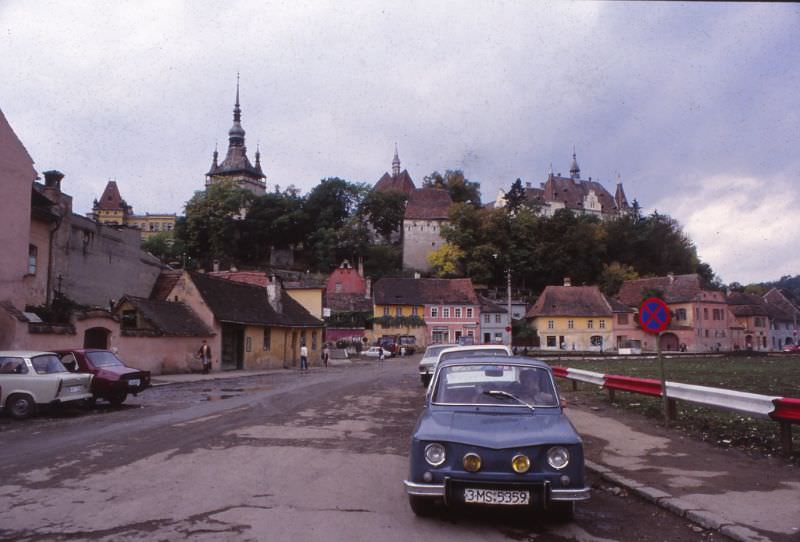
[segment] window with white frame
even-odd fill
[[[437,318],[438,316],[438,307],[431,307],[430,310],[430,316],[433,318]]]
[[[600,319],[599,322],[599,328],[601,329],[605,329],[606,327],[606,323],[604,319]]]
[[[568,320],[567,325],[568,323],[568,329],[574,329],[574,320]]]
[[[466,309],[466,317],[469,318],[473,318],[473,308],[469,307],[467,308]]]
[[[449,318],[450,316],[450,308],[448,307],[444,307],[442,310],[442,317],[445,318]]]
[[[489,323],[491,323],[491,315],[489,314],[484,314],[484,322],[488,324]]]
[[[454,314],[455,318],[461,318],[462,316],[462,309],[459,307],[458,307],[454,309]]]
[[[587,329],[593,329],[593,321],[594,320],[591,319],[587,320]]]
[[[554,321],[552,320],[548,320],[547,323],[547,328],[550,329],[554,329]]]
[[[498,313],[496,314],[495,315],[495,323],[499,324],[502,323],[502,315]]]

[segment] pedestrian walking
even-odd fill
[[[300,371],[308,371],[308,350],[305,344],[303,344],[300,349]]]
[[[328,344],[329,343],[325,343],[322,353],[322,354],[324,365],[327,369],[330,354],[330,350]]]
[[[206,340],[203,340],[200,348],[198,351],[198,355],[202,362],[202,374],[208,374],[210,370],[211,366],[212,353],[211,349]]]

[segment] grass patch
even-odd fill
[[[666,379],[670,381],[729,389],[767,395],[800,398],[800,356],[784,357],[747,357],[735,356],[716,358],[698,357],[665,360]],[[678,401],[678,419],[672,424],[676,430],[724,447],[734,447],[757,453],[771,455],[779,453],[778,423],[724,410]],[[564,360],[553,364],[603,373],[645,378],[659,379],[659,365],[656,359],[617,359],[613,360]],[[647,418],[661,421],[661,399],[637,394],[617,391],[614,406],[637,412]],[[608,391],[585,383],[579,383],[578,391],[573,391],[569,380],[558,379],[561,390],[578,402],[590,405],[608,404]],[[793,462],[800,465],[800,426],[795,425]]]
[[[708,386],[761,394],[787,397],[800,398],[800,356],[782,357],[755,357],[728,356],[713,358],[697,357],[664,359],[667,381]],[[556,362],[554,364],[609,374],[660,379],[658,360],[654,359],[613,359],[611,360],[567,360]]]

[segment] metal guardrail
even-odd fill
[[[670,402],[670,417],[677,416],[675,401],[679,400],[741,413],[756,417],[774,420],[780,424],[780,439],[784,454],[788,456],[792,454],[792,441],[791,424],[800,424],[800,399],[771,396],[718,388],[672,382],[666,382],[667,396]],[[613,401],[615,391],[623,391],[657,397],[662,395],[661,384],[659,380],[606,374],[559,366],[553,366],[553,375],[571,380],[576,390],[577,382],[586,382],[607,389]]]
[[[667,381],[667,393],[668,397],[706,406],[710,406],[742,413],[757,417],[769,419],[775,408],[773,401],[780,398],[775,396],[770,396],[711,387],[678,383]]]

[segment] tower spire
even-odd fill
[[[577,162],[575,148],[573,145],[572,163],[570,171],[571,178],[576,180],[580,178],[580,169]]]
[[[229,131],[229,142],[231,147],[244,147],[245,135],[245,131],[241,125],[241,111],[239,97],[239,74],[237,71],[236,98],[233,113],[233,125]]]
[[[394,157],[392,163],[392,168],[393,176],[397,177],[400,173],[400,165],[401,165],[398,152],[398,147],[396,142],[395,145],[395,150]]]

